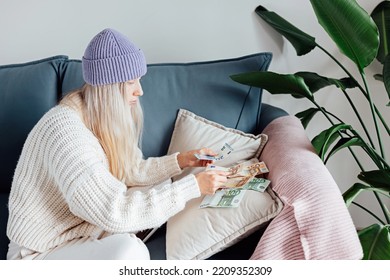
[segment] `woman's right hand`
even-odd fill
[[[195,176],[197,180],[200,190],[201,194],[210,195],[214,194],[216,190],[222,187],[225,182],[226,184],[228,172],[222,171],[218,171],[212,170],[214,171],[205,171],[201,172],[196,175]]]

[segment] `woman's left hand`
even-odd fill
[[[177,157],[180,168],[183,169],[187,167],[204,167],[214,162],[211,160],[200,160],[194,155],[197,154],[213,156],[217,156],[217,152],[216,154],[213,150],[206,148],[202,148],[200,149],[192,150],[187,152],[179,153]]]

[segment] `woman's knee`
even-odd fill
[[[150,255],[148,250],[145,244],[138,238],[133,234],[115,234],[105,238],[111,239],[110,240],[109,250],[111,251],[111,259],[119,260],[123,260],[136,259],[141,260],[150,259]]]

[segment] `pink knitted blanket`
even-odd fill
[[[267,165],[270,171],[267,178],[271,180],[273,189],[284,203],[284,209],[269,225],[258,244],[250,259],[326,259],[330,260],[341,259],[361,259],[363,255],[361,246],[351,217],[345,205],[339,188],[323,163],[315,153],[311,144],[299,120],[293,116],[288,116],[277,119],[268,125],[264,131],[269,137],[268,142],[262,153],[261,158]]]

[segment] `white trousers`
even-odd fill
[[[133,234],[126,233],[124,234],[114,234],[99,239],[88,237],[76,239],[66,242],[46,252],[41,253],[30,250],[11,241],[9,245],[9,250],[7,256],[7,260],[16,260],[20,259],[27,260],[149,260],[150,258],[149,252],[145,244]]]

